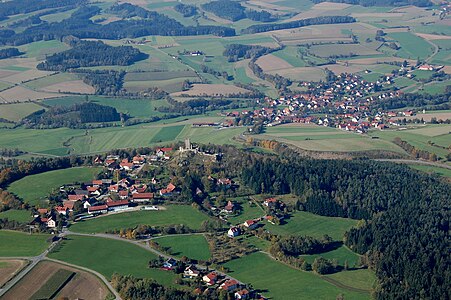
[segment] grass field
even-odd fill
[[[335,259],[337,260],[339,265],[344,266],[345,262],[347,262],[350,268],[351,267],[357,267],[359,256],[344,246],[343,246],[331,251],[314,255],[302,255],[302,256],[307,262],[311,263],[318,257],[323,257],[331,260]]]
[[[401,47],[396,53],[398,56],[406,58],[415,59],[419,58],[424,59],[431,55],[433,53],[432,46],[427,42],[423,39],[409,32],[399,32],[397,33],[390,33],[389,37],[396,41]]]
[[[254,288],[262,290],[262,294],[277,299],[335,299],[341,292],[346,299],[371,299],[369,294],[353,292],[341,289],[333,285],[310,272],[305,272],[293,269],[285,265],[273,260],[263,253],[255,253],[229,262],[224,265],[231,270],[230,275],[244,282],[252,284]]]
[[[70,227],[71,231],[85,233],[103,232],[110,230],[125,228],[132,228],[138,225],[143,224],[155,226],[161,226],[177,224],[183,224],[193,229],[198,229],[203,221],[207,220],[208,217],[190,206],[167,206],[166,210],[154,211],[145,211],[129,212],[112,215],[109,215],[97,218],[76,223]]]
[[[131,275],[142,278],[153,278],[162,284],[169,285],[173,283],[175,276],[172,272],[168,272],[155,269],[150,269],[147,267],[150,259],[155,259],[156,255],[136,245],[121,241],[103,238],[79,236],[69,236],[55,251],[49,254],[49,257],[95,270],[108,278],[115,272],[125,275]]]
[[[387,141],[393,141],[397,137],[398,137],[419,149],[428,151],[435,154],[440,157],[444,157],[448,154],[448,150],[433,146],[428,143],[429,140],[440,146],[447,147],[451,144],[451,129],[451,125],[427,125],[425,126],[418,126],[414,128],[403,130],[396,130],[374,131],[369,132],[369,136],[374,136]]]
[[[446,168],[442,168],[433,166],[419,165],[408,165],[412,168],[429,174],[434,174],[445,177],[451,178],[451,170]]]
[[[45,200],[48,195],[54,190],[59,188],[61,185],[79,182],[89,181],[95,178],[101,169],[102,168],[96,168],[83,167],[79,168],[73,168],[51,171],[39,174],[28,176],[12,183],[8,188],[9,191],[15,194],[26,202],[35,205],[42,204],[41,200]]]
[[[26,233],[14,231],[10,231],[0,230],[0,257],[20,257],[35,256],[40,254],[46,249],[48,245],[47,240],[50,236],[45,234],[34,234],[30,235]]]
[[[265,226],[266,229],[275,234],[287,235],[291,234],[302,235],[306,235],[321,238],[325,233],[337,241],[342,241],[344,233],[357,223],[357,221],[343,218],[327,217],[321,216],[306,212],[294,212],[290,218],[286,220],[286,224],[280,225],[273,225],[269,223]]]
[[[6,211],[0,212],[0,219],[7,219],[11,221],[15,221],[23,223],[27,223],[31,221],[32,221],[31,211],[22,210],[18,210],[12,209]]]
[[[179,125],[177,126],[163,127],[155,134],[151,140],[151,142],[157,143],[162,142],[172,141],[172,140],[176,139],[185,126],[186,125]]]
[[[262,209],[255,205],[251,206],[247,200],[245,199],[240,199],[242,200],[237,202],[242,207],[241,214],[237,215],[238,216],[229,217],[228,220],[231,224],[236,225],[244,222],[247,220],[261,217],[265,213]],[[241,200],[239,199],[232,199],[235,200]]]
[[[372,289],[376,279],[375,274],[371,271],[367,269],[363,269],[359,270],[355,270],[345,271],[325,276],[335,280],[345,285],[350,286],[361,289],[370,290]]]
[[[5,104],[0,106],[0,118],[2,118],[11,121],[18,121],[36,111],[37,111],[44,108],[43,107],[34,103],[16,103],[12,104]]]
[[[186,235],[182,236],[168,236],[156,239],[154,240],[163,247],[171,247],[171,255],[178,257],[186,256],[186,257],[197,260],[208,260],[211,255],[207,241],[203,235]]]
[[[51,276],[45,283],[30,299],[52,299],[63,286],[74,277],[75,273],[71,271],[64,269],[59,269],[56,273]]]

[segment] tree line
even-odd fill
[[[268,22],[276,20],[269,12],[265,11],[248,10],[237,1],[225,0],[217,0],[219,1],[214,1],[203,4],[202,7],[205,10],[213,13],[219,17],[233,21],[237,21],[246,18],[256,21],[264,22]]]
[[[18,50],[20,49],[14,48],[6,48],[4,49],[0,49],[0,59],[4,59],[20,55],[23,54]]]
[[[193,5],[189,5],[181,3],[178,3],[178,4],[174,6],[174,10],[178,12],[184,16],[182,17],[191,17],[197,14],[197,7]]]
[[[283,23],[260,24],[249,26],[251,27],[246,28],[241,31],[242,34],[251,34],[264,32],[277,30],[297,28],[302,27],[314,25],[331,24],[347,23],[351,23],[356,22],[355,18],[348,16],[322,16]]]
[[[0,2],[0,20],[3,20],[10,16],[20,14],[25,14],[45,9],[64,7],[68,6],[72,6],[81,5],[87,2],[86,0],[61,0],[57,1],[51,0],[42,0],[38,1],[32,0],[22,0],[20,1],[4,1]]]
[[[428,0],[330,0],[332,1],[326,0],[312,0],[313,3],[319,3],[329,1],[329,2],[342,3],[365,6],[365,7],[372,6],[396,6],[394,7],[412,5],[422,7],[427,7],[432,5],[432,2]]]

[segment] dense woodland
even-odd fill
[[[246,28],[241,31],[242,34],[249,34],[265,32],[269,31],[287,29],[303,27],[313,25],[331,24],[348,23],[352,23],[357,21],[353,17],[347,16],[321,16],[319,17],[309,18],[296,21],[289,22],[283,23],[259,24],[250,26],[251,27]]]
[[[436,110],[443,110],[450,109],[451,97],[451,90],[447,90],[445,93],[436,95],[412,93],[406,93],[394,98],[385,98],[381,99],[371,104],[371,109],[376,110],[387,110],[404,108],[409,107],[423,108],[427,109]]]
[[[174,9],[185,17],[191,17],[197,14],[197,7],[193,5],[189,5],[181,3],[178,3],[178,4],[174,6]]]
[[[77,104],[67,107],[53,107],[46,111],[44,110],[40,110],[26,117],[22,122],[29,128],[54,128],[63,127],[76,128],[85,127],[81,124],[89,123],[121,121],[121,117],[115,108],[96,104],[89,102]]]
[[[402,6],[413,5],[421,7],[425,7],[433,5],[432,4],[432,2],[428,0],[312,0],[313,3],[319,3],[329,1],[327,2],[342,3],[366,6],[396,6],[394,7]]]
[[[70,6],[80,5],[87,2],[86,0],[61,0],[57,1],[51,0],[42,0],[38,1],[32,0],[22,0],[20,1],[4,1],[0,2],[0,20],[6,19],[9,16],[20,14],[24,14],[40,10],[46,9],[63,7]]]
[[[229,62],[237,61],[242,58],[246,59],[250,58],[259,57],[270,53],[275,50],[270,48],[258,45],[250,45],[234,44],[226,45],[223,55],[227,57]]]
[[[100,66],[117,65],[126,66],[143,59],[147,58],[149,56],[130,46],[121,46],[115,47],[107,45],[100,41],[77,41],[71,44],[73,48],[47,57],[45,61],[37,65],[37,69],[51,71],[66,71],[74,68]]]
[[[60,39],[65,36],[72,35],[79,38],[114,39],[129,38],[134,38],[151,35],[176,36],[204,35],[211,34],[219,36],[235,36],[235,30],[224,26],[185,26],[175,20],[156,12],[149,11],[146,18],[133,18],[120,20],[103,25],[93,22],[90,18],[98,14],[101,10],[98,6],[82,6],[68,18],[58,22],[50,23],[44,22],[38,25],[30,27],[17,34],[13,31],[8,29],[0,30],[0,45],[23,45],[34,41]]]
[[[0,49],[0,59],[5,59],[11,57],[17,56],[23,54],[18,50],[20,49],[14,48],[6,48],[4,49]]]
[[[99,95],[108,95],[115,96],[125,94],[123,87],[124,79],[126,73],[125,71],[105,70],[94,70],[96,71],[88,70],[79,70],[83,77],[83,82],[94,87],[95,89],[95,93]]]
[[[274,21],[277,19],[268,12],[263,10],[259,11],[248,9],[241,5],[238,1],[228,0],[220,0],[216,1],[213,1],[202,5],[202,8],[205,10],[213,13],[219,17],[233,21],[237,21],[246,18],[256,21],[263,22],[267,22]]]

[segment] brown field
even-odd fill
[[[26,262],[23,260],[0,260],[0,263],[4,263],[8,264],[4,267],[0,267],[0,287],[1,287],[12,278],[25,266]]]
[[[290,11],[294,10],[290,7],[283,6],[277,4],[278,0],[251,0],[244,3],[242,5],[247,6],[253,9],[262,9],[267,10],[274,13],[280,13],[280,11]]]
[[[20,72],[16,71],[6,70],[1,70],[0,68],[0,79],[4,79],[3,78],[11,76]]]
[[[268,73],[275,75],[276,74],[282,75],[280,76],[286,77],[294,81],[319,81],[325,78],[325,74],[323,70],[321,68],[317,67],[299,67],[295,68],[292,68],[280,70],[272,71]]]
[[[74,268],[48,261],[45,261],[40,263],[35,267],[17,284],[8,292],[3,296],[2,300],[28,299],[45,284],[46,281],[59,269],[65,269],[78,273],[61,291],[58,296],[61,297],[67,297],[70,299],[105,299],[109,291],[94,275]]]
[[[31,100],[39,100],[48,98],[52,98],[64,96],[64,94],[51,93],[45,92],[39,92],[35,91],[19,86],[14,87],[0,92],[0,102],[4,103],[25,102]]]
[[[419,113],[414,116],[406,117],[400,117],[392,118],[396,120],[400,119],[404,119],[404,118],[408,120],[413,119],[422,119],[427,122],[431,121],[432,118],[436,118],[438,120],[442,120],[451,119],[451,112],[443,112],[439,113],[427,113],[425,114]]]
[[[438,35],[432,34],[418,33],[414,33],[418,36],[422,38],[430,41],[433,40],[446,40],[451,39],[451,36]]]
[[[28,81],[42,77],[43,77],[55,72],[41,71],[35,69],[31,69],[26,71],[20,72],[14,72],[16,73],[9,76],[1,78],[4,81],[16,84],[17,83],[23,83],[24,81]]]
[[[259,58],[256,62],[265,72],[283,69],[286,69],[293,68],[293,66],[284,60],[278,57],[271,54],[269,54]]]
[[[72,80],[74,81],[69,81],[53,84],[41,89],[42,91],[47,92],[75,93],[88,94],[93,94],[96,90],[91,86],[85,83],[81,80]]]
[[[411,64],[415,64],[416,62],[415,60],[411,60],[402,58],[388,57],[375,57],[373,58],[360,58],[354,59],[350,61],[349,60],[350,64],[357,65],[368,65],[380,63],[391,62],[396,62],[394,61],[402,62],[406,60]]]
[[[313,6],[312,9],[319,10],[339,10],[347,8],[351,6],[350,4],[341,3],[327,2],[323,2]]]
[[[250,91],[233,85],[219,84],[193,84],[193,87],[188,91],[177,92],[170,95],[177,96],[185,95],[194,96],[213,96],[228,95],[238,93],[246,93]]]

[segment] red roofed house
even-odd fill
[[[149,200],[153,199],[153,193],[136,193],[132,195],[133,199],[133,202],[140,202],[151,201]]]
[[[115,192],[116,194],[119,190],[119,186],[117,184],[115,185],[110,185],[108,188],[108,190],[111,192]]]
[[[41,208],[37,210],[39,214],[44,215],[42,214],[47,214],[48,212],[49,211],[45,208]]]
[[[68,200],[71,201],[78,201],[83,200],[88,197],[85,195],[68,195]]]
[[[125,162],[121,162],[120,165],[121,169],[128,171],[133,169],[134,165],[133,163]]]
[[[92,206],[88,207],[88,214],[96,214],[107,213],[108,211],[108,206],[106,205],[98,205],[96,206]]]
[[[144,163],[145,161],[144,157],[143,157],[140,155],[135,155],[137,156],[133,157],[133,163],[139,165]]]
[[[218,278],[218,275],[216,273],[212,272],[206,275],[202,278],[204,282],[208,285],[213,285],[217,282]]]
[[[103,181],[101,180],[94,180],[93,179],[92,184],[94,187],[98,187],[103,185]]]
[[[50,218],[41,218],[41,222],[45,224],[49,228],[55,228],[56,226],[56,221],[51,218],[53,217],[48,217]]]
[[[234,205],[231,201],[228,201],[227,205],[224,208],[225,211],[229,213],[232,213],[234,209],[235,206]]]
[[[159,192],[161,196],[167,196],[171,195],[174,190],[176,189],[175,185],[174,185],[171,183],[169,183],[166,189],[161,189]]]
[[[240,290],[236,292],[235,291],[234,297],[235,295],[235,299],[239,300],[248,299],[249,297],[249,291],[247,289],[244,289]]]
[[[123,191],[119,191],[118,194],[120,199],[123,200],[127,199],[129,196],[129,191],[127,190],[121,190]]]
[[[254,220],[249,220],[245,221],[243,225],[249,229],[255,229],[258,225],[258,221]]]
[[[239,287],[239,283],[235,280],[234,279],[230,279],[221,284],[219,288],[228,292],[230,292],[237,289]]]
[[[269,198],[265,200],[263,204],[268,207],[274,207],[276,205],[277,201],[277,199],[275,198]]]
[[[58,214],[67,215],[68,211],[68,208],[66,207],[59,206],[55,208],[55,209]]]
[[[116,211],[123,210],[129,207],[129,201],[127,200],[121,200],[119,201],[107,201],[107,206],[109,211]]]

